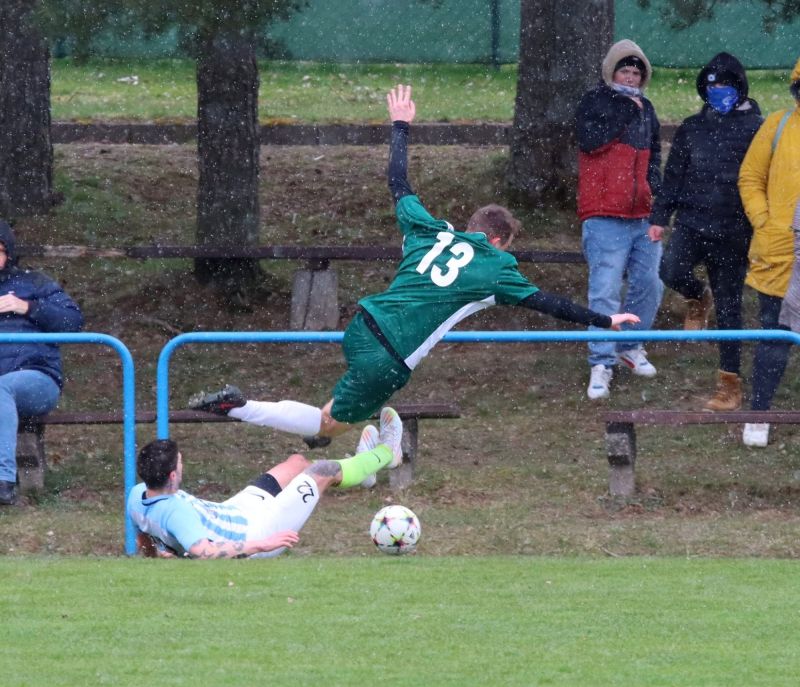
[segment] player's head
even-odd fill
[[[181,472],[181,462],[177,443],[171,440],[156,440],[149,443],[141,449],[137,457],[137,471],[140,477],[145,483],[148,489],[163,489],[169,482],[174,472],[176,484],[180,484]]]
[[[506,250],[521,229],[521,224],[506,207],[495,204],[491,204],[478,209],[467,222],[466,232],[480,232],[485,233],[491,244],[501,250]]]

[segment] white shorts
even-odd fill
[[[310,475],[303,473],[294,478],[276,497],[257,486],[249,485],[223,503],[236,507],[248,521],[246,539],[262,539],[277,532],[288,530],[299,531],[310,516],[319,500],[319,490],[315,481]]]

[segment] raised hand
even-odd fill
[[[393,121],[412,122],[415,116],[415,105],[411,97],[411,86],[400,84],[393,88],[387,95],[387,102],[390,120]]]

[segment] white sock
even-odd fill
[[[253,424],[270,427],[278,430],[303,436],[315,435],[320,431],[322,414],[321,409],[302,403],[286,400],[275,402],[256,401],[248,400],[244,406],[231,409],[228,414],[231,417]]]
[[[289,530],[299,532],[313,512],[320,498],[320,490],[312,475],[305,473],[300,473],[276,496],[269,520],[265,525],[263,536]],[[255,554],[250,558],[270,558],[280,555],[286,548],[282,548],[269,552]]]

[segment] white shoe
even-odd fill
[[[590,399],[595,400],[610,397],[609,385],[613,375],[613,368],[609,368],[602,364],[599,364],[592,367],[589,385],[587,389],[587,394]]]
[[[627,350],[618,354],[619,361],[628,366],[635,375],[646,377],[654,377],[657,373],[656,369],[649,361],[645,350],[641,348],[637,348]]]
[[[380,444],[378,429],[373,425],[367,425],[362,432],[359,442],[356,449],[356,454],[364,453],[372,450]],[[361,486],[365,488],[371,488],[375,486],[377,480],[376,473],[369,475],[361,482]]]
[[[744,445],[752,447],[766,447],[768,444],[770,423],[745,423],[742,438]]]
[[[389,407],[385,407],[381,410],[380,419],[379,442],[388,445],[392,451],[393,455],[393,459],[388,468],[395,468],[402,464],[403,455],[402,446],[402,440],[403,428],[401,419],[396,411]]]

